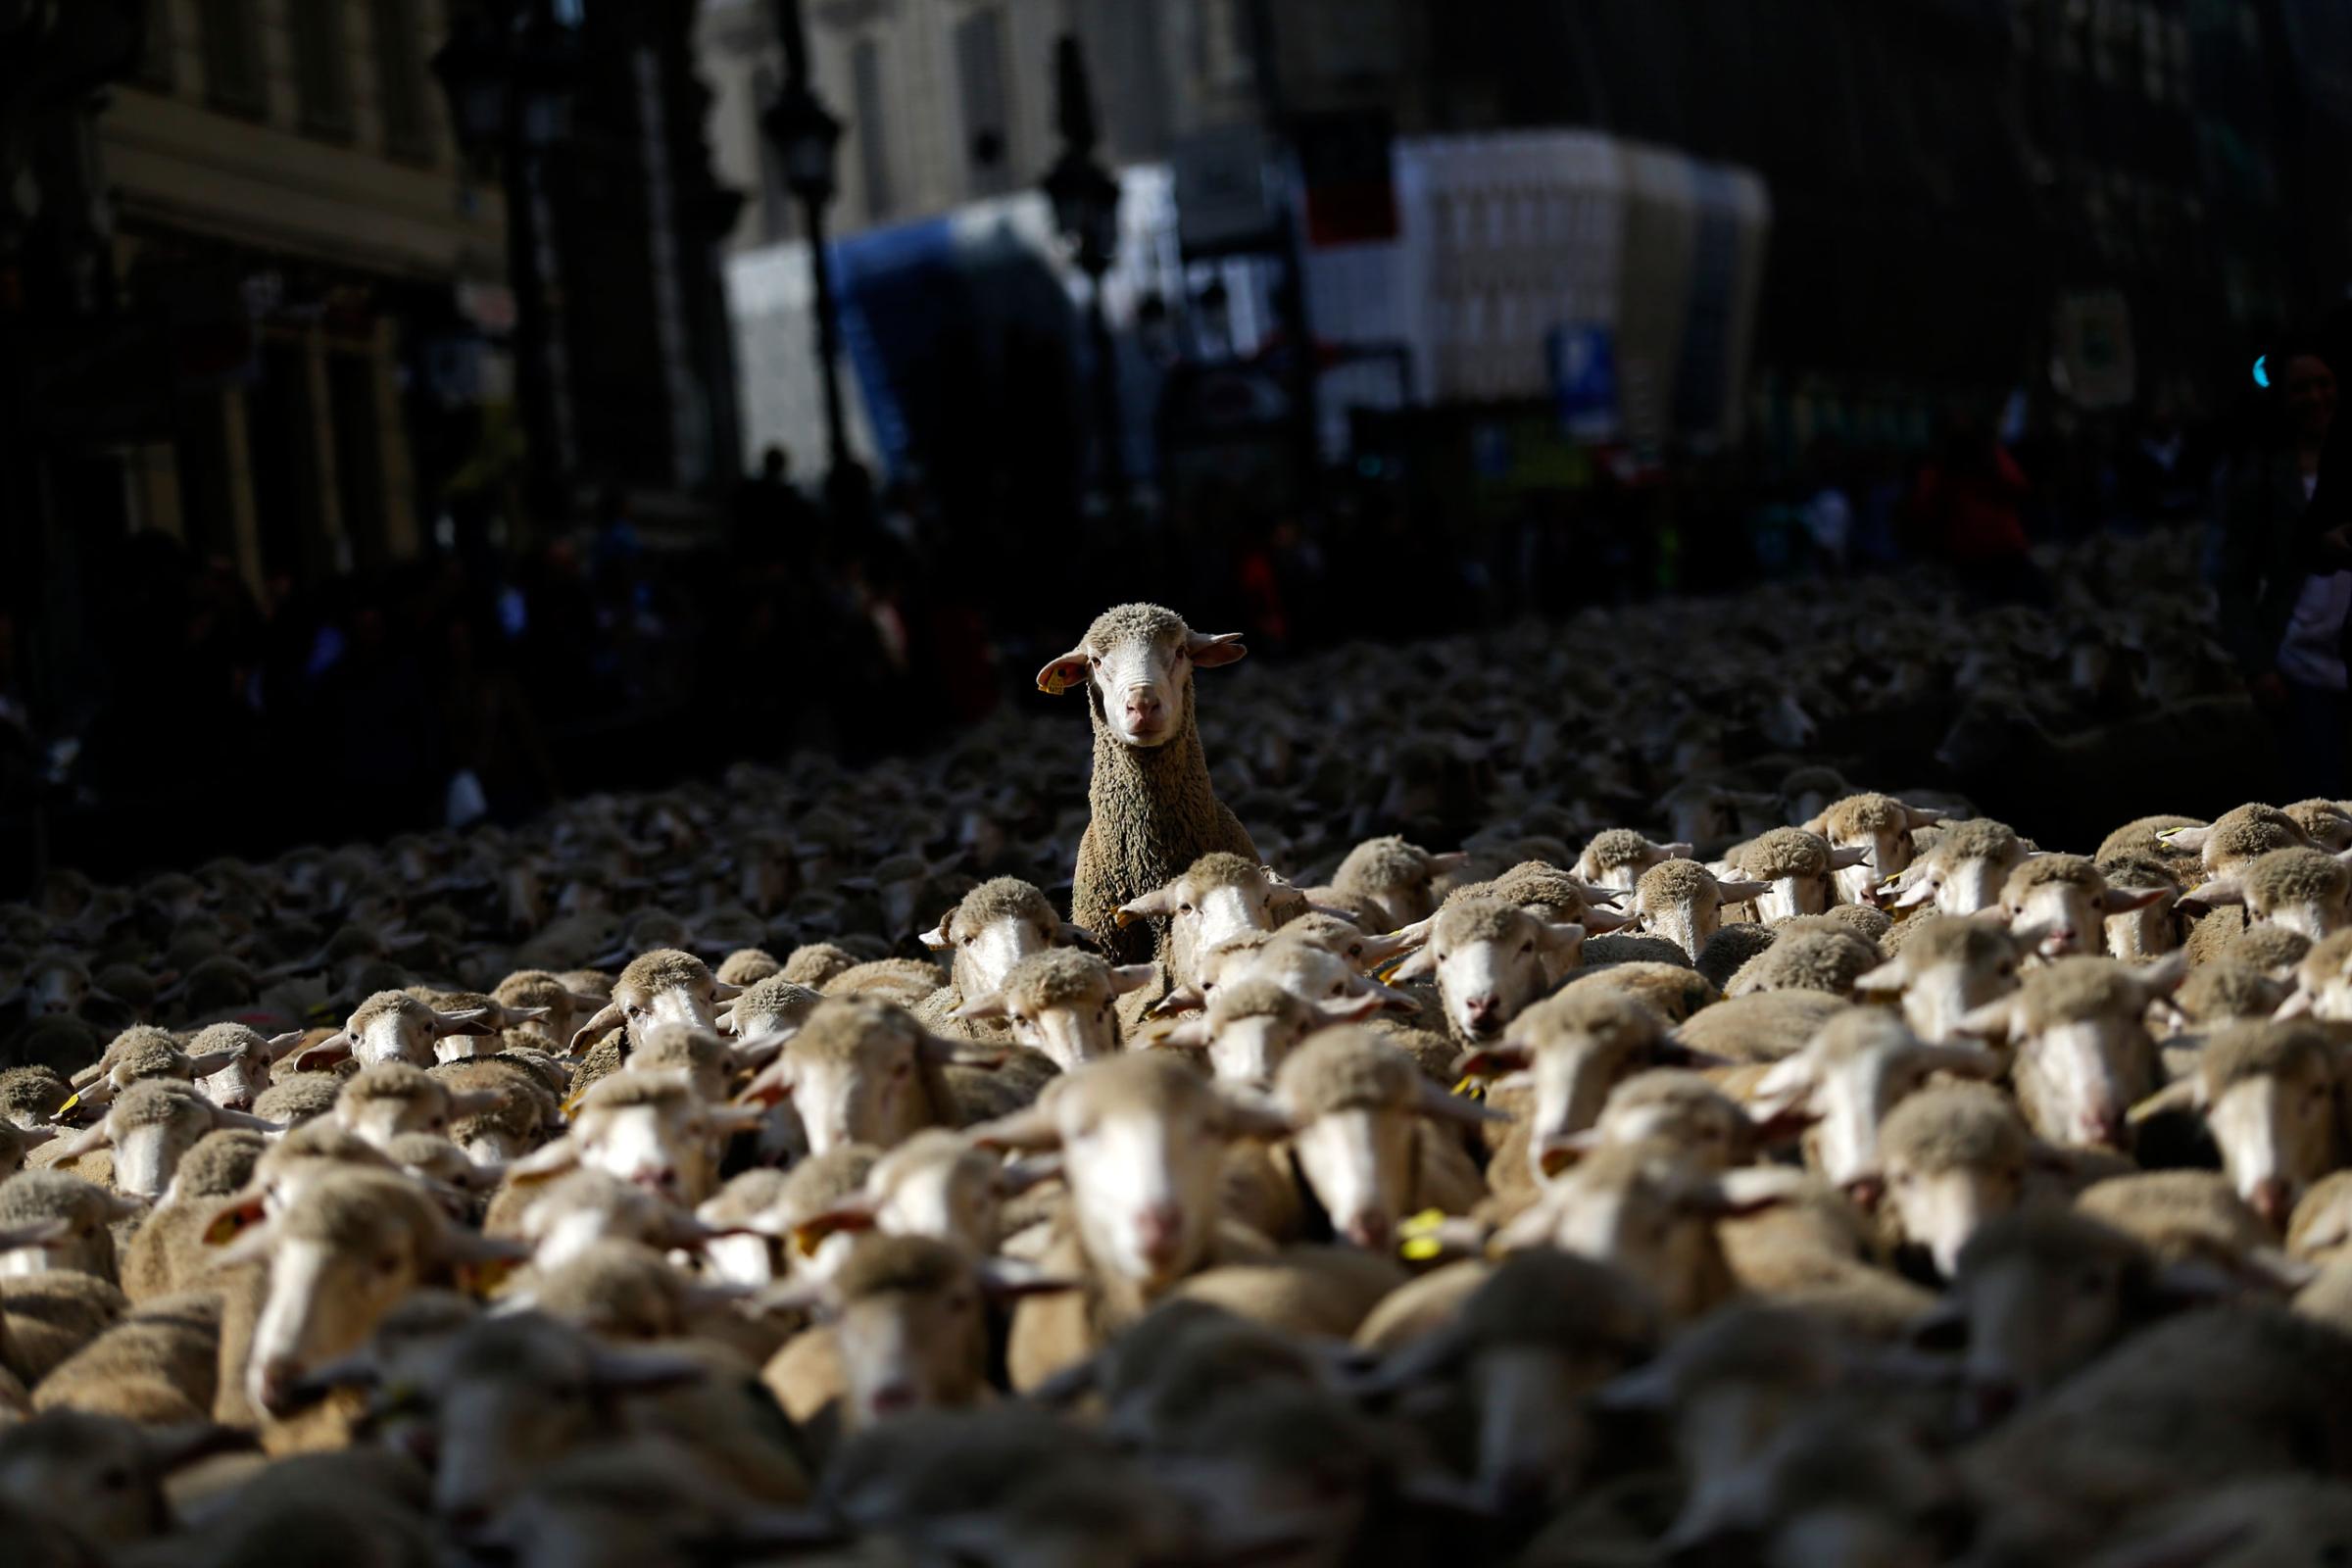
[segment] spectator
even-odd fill
[[[2047,592],[2031,561],[2021,510],[2029,489],[2025,476],[1980,417],[1963,413],[1952,419],[1939,457],[1923,467],[1913,498],[1913,534],[1922,550],[1938,554],[1953,566],[1973,593],[1991,600],[2040,599]]]

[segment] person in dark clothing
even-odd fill
[[[2347,691],[2345,644],[2347,612],[2352,607],[2352,556],[2334,553],[2308,533],[2326,447],[2336,424],[2337,379],[2328,362],[2313,346],[2297,346],[2271,358],[2284,440],[2255,455],[2240,468],[2230,494],[2218,579],[2224,640],[2247,680],[2248,690],[2278,731],[2289,794],[2297,798],[2340,795],[2344,789],[2347,735],[2352,735],[2352,697]]]
[[[743,483],[736,498],[735,552],[738,564],[753,570],[778,564],[804,565],[816,554],[820,527],[817,510],[791,481],[789,456],[785,448],[773,444],[763,450],[760,472]]]

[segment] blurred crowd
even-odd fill
[[[2230,646],[2312,793],[2341,794],[2348,707],[2341,643],[2352,571],[2319,570],[2302,523],[2336,403],[2329,354],[2317,339],[2272,354],[2268,386],[2221,418],[2168,395],[2124,421],[2057,427],[2013,405],[1952,416],[1934,444],[1907,454],[1820,440],[1774,473],[1751,451],[1677,461],[1649,472],[1601,462],[1590,484],[1468,506],[1427,474],[1335,471],[1310,507],[1286,506],[1260,488],[1212,477],[1148,504],[1102,506],[1077,517],[1017,517],[935,496],[918,475],[879,485],[855,464],[811,487],[776,449],[737,489],[725,543],[679,549],[607,494],[579,531],[508,550],[482,518],[455,515],[425,558],[377,574],[269,583],[258,599],[226,561],[199,559],[162,533],[133,536],[106,581],[90,621],[99,700],[55,734],[33,734],[0,626],[1,788],[12,845],[44,833],[46,858],[100,872],[484,818],[514,822],[566,794],[643,785],[809,746],[857,760],[925,745],[1027,691],[1026,674],[1105,603],[1143,596],[1181,606],[1195,624],[1247,631],[1258,656],[1276,658],[1404,624],[1445,631],[1671,592],[1707,594],[1788,575],[1838,576],[1919,558],[1943,559],[1987,600],[2042,598],[2033,543],[2202,520]]]

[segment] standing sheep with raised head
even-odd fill
[[[1229,664],[1245,656],[1241,634],[1195,633],[1176,612],[1152,605],[1129,603],[1102,612],[1074,649],[1048,663],[1038,674],[1038,688],[1052,696],[1084,684],[1094,735],[1089,823],[1080,841],[1072,890],[1072,918],[1103,940],[1120,962],[1139,962],[1153,956],[1152,933],[1116,929],[1117,907],[1166,885],[1207,853],[1227,851],[1257,861],[1256,849],[1235,815],[1215,799],[1199,734],[1193,670]]]

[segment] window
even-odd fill
[[[1010,118],[1007,107],[1004,13],[992,6],[965,17],[956,24],[954,44],[972,191],[976,194],[996,194],[1010,187],[1009,147]]]
[[[393,157],[421,162],[432,159],[433,146],[425,97],[420,26],[416,0],[371,0],[371,32],[385,151]]]
[[[268,113],[267,84],[263,70],[253,0],[200,0],[199,9],[207,96],[212,105],[224,111],[259,118]]]
[[[301,0],[287,9],[292,41],[300,126],[308,134],[340,139],[350,137],[353,128],[345,0]]]
[[[864,212],[869,220],[881,218],[891,209],[892,193],[884,133],[885,101],[883,91],[879,45],[873,39],[860,39],[853,46],[851,60],[853,82],[854,124],[859,153]]]
[[[140,85],[160,91],[168,91],[173,86],[175,75],[175,39],[171,0],[145,0],[144,11],[145,29],[135,78]]]

